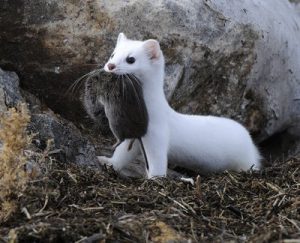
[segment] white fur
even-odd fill
[[[164,58],[159,46],[157,45],[158,58],[152,59],[149,58],[149,50],[145,50],[147,46],[154,46],[145,43],[155,40],[149,40],[144,42],[128,40],[125,35],[120,33],[114,55],[105,66],[105,70],[108,71],[107,64],[112,63],[116,65],[114,72],[118,74],[133,73],[142,81],[144,97],[149,116],[149,123],[146,135],[142,138],[148,159],[149,164],[148,179],[157,176],[166,176],[168,161],[177,165],[191,169],[201,170],[201,172],[216,172],[228,169],[237,171],[250,169],[252,166],[256,169],[260,169],[260,155],[247,130],[240,124],[230,119],[211,116],[185,115],[174,111],[169,105],[167,101],[163,90],[164,72]],[[111,158],[103,157],[98,157],[102,162],[111,163],[116,170],[120,170],[137,156],[140,151],[138,142],[134,143],[132,150],[127,150],[129,141],[125,140],[116,150]],[[127,56],[132,56],[136,58],[136,62],[132,65],[125,62]]]

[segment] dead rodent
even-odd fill
[[[148,126],[148,113],[143,96],[142,83],[134,76],[129,74],[121,75],[121,76],[100,70],[97,74],[93,74],[86,79],[84,97],[84,105],[87,112],[93,119],[97,119],[97,112],[101,110],[101,106],[104,106],[104,110],[109,122],[110,128],[117,140],[116,147],[126,139],[132,139],[131,146],[135,139],[139,139],[144,155],[147,168],[148,170],[148,165],[147,158],[141,138],[146,134]],[[132,148],[129,145],[129,150]]]

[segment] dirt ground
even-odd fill
[[[293,159],[282,163],[278,163],[259,172],[238,173],[232,172],[227,172],[198,177],[194,175],[195,185],[177,180],[169,179],[162,179],[150,180],[122,178],[109,168],[105,168],[101,171],[71,164],[51,163],[40,177],[30,182],[25,192],[18,200],[20,209],[9,220],[0,226],[0,242],[205,242],[279,242],[300,242],[300,159]]]

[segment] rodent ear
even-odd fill
[[[125,40],[127,40],[127,38],[124,33],[119,33],[117,41],[117,45],[121,42]]]
[[[148,55],[151,60],[156,60],[160,58],[161,52],[159,42],[153,39],[152,39],[145,41],[143,46],[144,46],[145,49]]]

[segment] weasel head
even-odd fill
[[[111,72],[119,75],[126,74],[133,74],[140,78],[144,77],[164,69],[164,60],[162,52],[158,41],[151,39],[144,41],[137,41],[128,39],[123,33],[120,33],[118,37],[117,43],[115,48],[111,56],[105,65],[104,70],[107,72]]]

